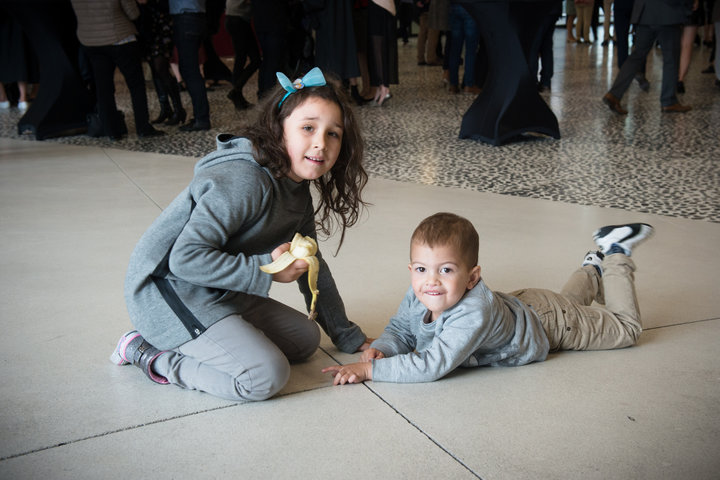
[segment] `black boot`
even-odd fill
[[[157,118],[151,121],[152,124],[158,124],[163,122],[168,119],[173,115],[173,111],[169,103],[166,98],[161,104],[161,109],[159,114]]]
[[[186,112],[183,107],[179,89],[177,82],[173,79],[171,84],[168,89],[169,90],[168,94],[173,104],[174,110],[172,114],[165,123],[165,125],[175,125],[182,124],[186,118]]]
[[[241,90],[238,90],[234,88],[228,92],[227,97],[229,99],[233,102],[236,110],[244,110],[249,108],[252,106],[244,97]]]

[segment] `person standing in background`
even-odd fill
[[[198,53],[206,34],[206,9],[205,0],[169,0],[169,9],[173,23],[173,40],[178,52],[178,64],[181,75],[192,101],[194,117],[180,127],[181,131],[189,132],[209,130],[211,126],[210,119],[210,111],[205,82],[200,70]]]

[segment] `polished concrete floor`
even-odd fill
[[[119,143],[79,136],[38,142],[13,130],[20,113],[12,110],[0,113],[0,363],[0,479],[199,478],[248,478],[716,479],[720,468],[720,272],[720,164],[720,91],[704,73],[707,49],[697,47],[682,100],[696,108],[684,116],[659,113],[660,52],[651,53],[648,74],[652,87],[648,94],[633,86],[623,100],[631,114],[615,117],[600,101],[616,72],[612,47],[566,44],[560,29],[555,44],[556,72],[551,93],[545,97],[560,121],[562,139],[533,138],[499,147],[456,138],[461,117],[473,98],[444,91],[439,68],[415,66],[414,39],[407,48],[400,45],[401,81],[387,106],[357,108],[367,131],[370,207],[335,258],[333,239],[321,243],[351,317],[370,337],[379,335],[407,288],[408,237],[419,220],[436,211],[452,211],[471,218],[480,233],[483,277],[491,288],[502,291],[533,286],[558,289],[592,246],[591,231],[605,224],[638,221],[654,224],[657,234],[635,251],[637,289],[646,328],[637,346],[625,350],[553,353],[546,362],[521,367],[462,370],[434,383],[403,385],[371,382],[334,388],[321,367],[357,358],[338,352],[327,338],[309,362],[294,366],[289,383],[279,395],[267,402],[238,404],[148,381],[136,368],[113,366],[107,359],[121,333],[130,327],[121,291],[130,250],[147,226],[188,182],[196,159],[213,148],[214,134],[235,129],[248,118],[231,110],[222,86],[211,92],[213,131],[186,135],[167,127],[170,136],[139,141],[132,133]],[[302,299],[293,286],[273,287],[271,295],[300,309]],[[120,91],[118,103],[129,111],[127,97]]]

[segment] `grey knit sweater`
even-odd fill
[[[140,14],[136,0],[72,0],[72,5],[77,18],[77,36],[81,44],[88,46],[103,46],[112,45],[138,33],[132,21],[138,18]]]
[[[132,254],[126,278],[125,295],[131,321],[140,333],[152,344],[162,350],[172,349],[190,340],[193,336],[166,296],[162,294],[162,288],[169,288],[184,309],[200,323],[200,331],[225,317],[243,311],[242,298],[237,292],[264,297],[268,296],[273,276],[260,270],[258,266],[272,262],[270,252],[279,245],[290,241],[296,232],[316,238],[313,205],[308,182],[296,183],[287,178],[275,179],[269,171],[254,161],[251,144],[248,139],[239,138],[223,141],[219,138],[217,151],[197,162],[193,180],[162,213],[142,236]],[[367,338],[359,327],[348,320],[329,268],[318,251],[320,270],[318,282],[317,321],[340,350],[353,353]],[[311,298],[306,274],[297,281],[308,306]]]

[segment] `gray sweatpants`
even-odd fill
[[[203,391],[222,398],[237,401],[255,401],[267,399],[281,390],[290,377],[290,362],[304,361],[315,352],[320,343],[320,332],[316,323],[308,319],[306,315],[274,300],[248,295],[242,315],[231,315],[214,324],[198,337],[178,347],[159,356],[153,363],[153,370],[174,384],[184,388]]]
[[[634,262],[624,254],[612,254],[605,257],[603,264],[603,273],[602,278],[593,266],[585,266],[575,271],[559,294],[548,290],[540,289],[525,289],[510,293],[530,306],[539,316],[550,343],[550,350],[597,350],[623,348],[635,344],[642,330],[640,315],[634,284],[634,272],[636,268]],[[598,303],[592,304],[595,299]]]

